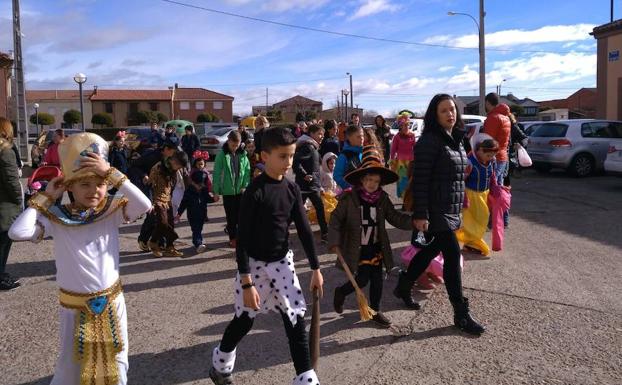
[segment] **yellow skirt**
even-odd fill
[[[321,198],[324,206],[325,218],[327,224],[329,223],[331,214],[337,206],[337,200],[334,194],[326,192],[321,192]],[[317,214],[314,206],[311,205],[310,209],[307,213],[310,224],[318,224],[317,218]]]
[[[468,207],[463,210],[463,220],[462,227],[456,233],[459,242],[464,245],[479,250],[485,256],[490,255],[490,248],[483,238],[486,232],[487,226],[489,219],[489,209],[487,204],[487,200],[489,191],[480,192],[468,189],[464,190],[469,203]]]

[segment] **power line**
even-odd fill
[[[341,32],[310,27],[286,23],[228,12],[172,0],[161,0],[161,1],[175,5],[228,16],[259,22],[285,27],[321,33],[330,34],[338,36],[399,44],[404,44],[418,46],[440,48],[470,50],[478,50],[478,47],[465,47],[428,43],[407,41],[356,34]],[[570,51],[536,50],[518,50],[498,48],[490,48],[486,47],[486,51],[508,52],[531,53],[593,53],[593,51],[580,50]]]

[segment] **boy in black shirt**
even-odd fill
[[[323,278],[320,272],[311,229],[307,219],[300,192],[296,184],[283,177],[291,166],[296,147],[296,139],[287,129],[274,128],[265,131],[262,142],[261,158],[265,165],[265,172],[253,180],[244,193],[241,204],[240,213],[245,217],[239,223],[236,253],[238,272],[235,282],[235,316],[227,327],[219,346],[214,349],[209,376],[216,385],[232,384],[232,375],[236,354],[236,347],[243,337],[251,330],[255,316],[259,313],[266,313],[272,310],[280,313],[283,320],[296,373],[293,384],[320,384],[317,375],[311,366],[308,342],[304,322],[306,307],[299,281],[294,269],[293,253],[289,248],[289,224],[293,221],[312,269],[311,290],[317,288],[322,295]]]

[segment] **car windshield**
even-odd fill
[[[534,137],[565,137],[568,129],[568,125],[564,124],[556,123],[546,123],[548,124],[543,124],[537,127],[531,136]]]
[[[215,136],[222,136],[228,134],[228,132],[232,131],[232,128],[228,127],[226,128],[220,128],[212,131],[208,134]]]

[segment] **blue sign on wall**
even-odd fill
[[[620,57],[620,51],[618,50],[614,50],[616,51],[610,51],[608,55],[608,59],[610,62],[614,61],[618,61]]]

